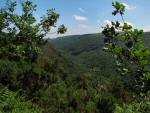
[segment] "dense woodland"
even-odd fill
[[[17,2],[8,2],[5,7],[0,9],[0,113],[150,113],[150,53],[149,48],[150,38],[150,32],[145,33],[141,30],[136,29],[124,22],[123,16],[125,12],[125,6],[121,3],[115,2],[111,5],[114,7],[113,16],[120,14],[123,20],[123,24],[121,24],[117,21],[113,22],[111,26],[107,25],[103,27],[102,33],[96,34],[78,35],[61,37],[54,39],[45,39],[44,37],[50,32],[52,28],[56,28],[58,34],[63,34],[68,30],[64,25],[56,26],[57,21],[60,15],[53,9],[47,10],[47,14],[41,18],[41,22],[37,23],[36,19],[33,15],[36,10],[36,6],[32,1],[28,0],[20,4]],[[22,15],[20,15],[15,12],[15,8],[18,4],[22,6]]]

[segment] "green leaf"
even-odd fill
[[[150,73],[146,74],[145,75],[146,80],[150,80]]]
[[[120,54],[122,49],[118,47],[115,47],[113,50],[114,53],[116,54]]]
[[[139,57],[141,54],[141,52],[137,50],[133,52],[133,53],[135,57]]]
[[[143,65],[147,65],[149,63],[148,60],[140,60],[140,64]]]
[[[145,50],[147,51],[144,51],[144,56],[146,57],[150,56],[150,51],[149,50]]]

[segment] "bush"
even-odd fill
[[[97,99],[98,100],[97,104],[97,108],[98,108],[100,113],[114,113],[115,107],[115,102],[114,98],[110,95],[106,94],[102,94],[98,96]]]
[[[96,106],[95,102],[89,101],[86,106],[86,109],[88,113],[95,113],[97,109]]]
[[[12,61],[6,60],[0,60],[0,83],[3,83],[1,84],[6,85],[10,88],[14,90],[16,86],[15,80],[16,81],[18,80],[16,80],[20,72],[20,70],[17,65],[17,63]]]
[[[24,93],[27,93],[24,95],[30,95],[30,97],[35,94],[35,93],[39,91],[39,89],[44,88],[47,86],[48,82],[47,74],[45,70],[40,67],[40,66],[35,63],[28,63],[23,61],[21,62],[17,62],[6,60],[0,60],[0,83],[4,85],[4,86],[8,86],[9,89],[13,91],[16,91],[21,89]]]
[[[135,101],[128,105],[129,104],[125,104],[122,106],[116,105],[115,113],[150,113],[150,95],[149,95],[145,96],[145,97]]]
[[[46,112],[59,113],[63,113],[66,109],[67,111],[68,101],[69,103],[67,96],[67,90],[65,82],[61,81],[58,82],[51,85],[43,92],[42,91],[40,102],[45,110]]]
[[[108,93],[110,93],[120,102],[128,102],[132,101],[132,98],[130,94],[128,89],[126,88],[122,79],[121,78],[113,77],[112,78],[108,78],[110,79],[108,83],[107,84]]]

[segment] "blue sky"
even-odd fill
[[[68,31],[65,35],[82,34],[93,33],[100,32],[101,30],[101,26],[105,24],[110,22],[110,20],[120,20],[120,17],[115,17],[111,15],[113,8],[111,5],[113,0],[32,0],[36,5],[37,3],[37,11],[35,14],[36,18],[39,20],[41,16],[45,14],[47,9],[55,8],[56,10],[60,15],[60,20],[59,18],[58,24],[62,24],[62,23],[66,25],[68,29]],[[150,30],[150,0],[119,0],[127,5],[127,10],[125,14],[125,20],[133,25],[137,28],[142,28],[146,31]],[[0,0],[0,1],[4,1],[2,0]],[[18,11],[20,10],[19,8]]]

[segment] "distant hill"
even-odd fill
[[[72,59],[79,64],[81,64],[84,68],[89,69],[99,69],[103,72],[101,73],[106,76],[113,73],[114,74],[116,74],[113,67],[114,65],[113,60],[110,54],[103,51],[102,49],[104,46],[104,41],[103,43],[104,36],[101,34],[87,34],[83,35],[75,35],[71,36],[59,37],[55,39],[50,39],[49,42],[51,43],[57,48],[62,50],[71,56]],[[150,32],[148,32],[144,34],[144,37],[145,43],[147,47],[150,47]]]
[[[99,34],[87,34],[85,35],[80,35],[70,36],[62,37],[51,40],[50,41],[55,47],[60,49],[64,51],[70,55],[73,60],[74,61],[79,64],[85,68],[89,70],[90,69],[95,69],[95,68],[101,71],[102,74],[106,76],[109,76],[110,73],[107,72],[111,72],[115,73],[115,71],[113,69],[113,61],[110,55],[102,50],[103,45],[104,47],[103,38],[104,38],[103,35]]]

